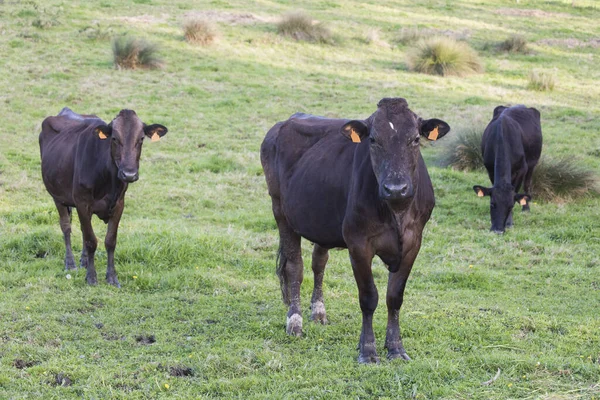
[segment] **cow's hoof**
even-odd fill
[[[360,354],[358,358],[358,362],[361,364],[379,364],[380,360],[377,354],[372,354],[366,355]]]
[[[88,285],[97,285],[97,277],[95,276],[86,276],[86,281]]]
[[[111,285],[116,287],[117,288],[121,288],[121,286],[117,278],[115,277],[113,278],[108,278],[106,279],[107,283]]]
[[[311,319],[315,322],[323,324],[327,324],[328,323],[327,319],[326,314],[324,303],[320,301],[317,301],[311,304]]]
[[[405,351],[395,349],[397,350],[389,351],[387,356],[388,360],[399,359],[410,361],[411,359]]]
[[[80,268],[88,269],[87,268],[88,264],[87,257],[82,257],[80,260]]]
[[[286,333],[289,335],[297,336],[301,336],[302,334],[302,317],[298,314],[294,314],[291,316],[287,317],[286,326]]]
[[[71,261],[65,262],[65,271],[76,270],[78,269],[77,265],[75,264],[74,260],[69,260]]]

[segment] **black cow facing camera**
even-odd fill
[[[498,106],[494,110],[493,118],[486,128],[482,138],[481,149],[485,167],[493,186],[488,188],[477,185],[473,186],[475,192],[479,197],[490,196],[491,231],[497,233],[504,233],[505,229],[513,225],[512,211],[515,203],[519,203],[522,207],[522,211],[529,211],[529,204],[532,198],[530,192],[533,171],[539,160],[542,148],[542,138],[540,114],[537,109],[520,105],[511,107]],[[526,193],[518,193],[522,184]]]
[[[303,322],[300,304],[300,288],[303,278],[303,265],[300,242],[302,237],[314,243],[312,262],[314,285],[311,303],[311,319],[323,323],[327,322],[322,289],[323,276],[330,248],[347,248],[358,288],[363,321],[359,344],[359,363],[379,362],[371,320],[379,300],[371,269],[373,256],[378,256],[386,265],[389,271],[387,295],[388,323],[385,345],[389,358],[410,359],[402,344],[399,326],[399,312],[407,279],[420,248],[423,229],[435,205],[433,189],[419,146],[420,140],[436,140],[447,134],[451,128],[445,122],[437,119],[424,120],[409,109],[406,100],[399,98],[387,98],[380,101],[374,114],[365,120],[328,119],[306,114],[295,114],[270,129],[261,145],[261,158],[280,238],[277,273],[280,279],[283,298],[288,307],[286,330],[289,335],[301,335]]]
[[[42,124],[42,130],[39,136],[42,176],[46,188],[54,200],[58,211],[66,248],[65,269],[76,269],[70,238],[72,207],[76,208],[80,221],[83,237],[83,249],[80,261],[81,267],[87,268],[86,278],[87,284],[97,284],[97,278],[94,262],[94,256],[97,246],[97,240],[92,227],[91,218],[94,213],[108,225],[105,241],[107,256],[107,265],[106,280],[110,284],[120,287],[114,265],[114,252],[116,245],[118,227],[124,207],[124,197],[129,183],[134,182],[138,179],[139,162],[144,138],[149,138],[153,141],[157,141],[167,133],[167,128],[159,124],[145,125],[132,110],[122,110],[112,122],[107,124],[95,115],[80,115],[65,107],[58,115],[46,118]]]

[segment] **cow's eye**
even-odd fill
[[[420,142],[420,136],[415,136],[417,137],[413,140],[413,144],[418,145]]]

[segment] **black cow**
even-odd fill
[[[120,287],[114,266],[114,252],[116,244],[118,226],[124,207],[124,197],[129,183],[136,181],[138,177],[139,160],[144,136],[150,137],[152,141],[157,141],[167,133],[167,128],[159,124],[145,125],[132,110],[122,110],[114,120],[108,125],[95,115],[78,115],[66,107],[56,116],[44,119],[39,139],[41,158],[42,177],[47,190],[53,198],[58,211],[66,248],[65,269],[76,269],[70,238],[71,228],[71,211],[74,206],[79,216],[83,237],[83,249],[80,261],[82,267],[87,268],[86,278],[87,284],[97,284],[97,278],[94,262],[94,256],[97,245],[97,240],[91,224],[91,218],[94,213],[108,225],[105,243],[108,258],[106,278],[108,283]]]
[[[419,149],[420,137],[435,141],[451,129],[445,122],[437,119],[423,120],[409,109],[406,100],[399,98],[386,98],[379,102],[377,111],[365,120],[328,119],[304,114],[294,114],[286,121],[280,122],[270,129],[261,145],[261,159],[280,236],[277,273],[280,279],[284,303],[289,305],[286,327],[287,334],[302,335],[302,320],[300,302],[300,288],[303,278],[303,265],[300,242],[303,237],[314,243],[312,262],[314,285],[311,303],[311,319],[323,323],[327,321],[323,299],[322,284],[329,248],[348,248],[353,271],[358,288],[363,321],[359,345],[359,363],[378,362],[372,323],[372,317],[379,300],[372,274],[372,259],[376,254],[386,264],[389,271],[387,296],[388,322],[385,346],[388,350],[388,358],[409,358],[402,344],[399,327],[399,314],[406,282],[420,247],[423,228],[431,215],[435,202],[432,185]]]
[[[494,187],[486,188],[475,184],[473,188],[479,197],[490,196],[491,230],[496,233],[504,233],[505,229],[513,225],[512,213],[514,202],[519,202],[522,207],[522,211],[529,211],[529,203],[532,198],[530,192],[533,171],[539,160],[542,148],[542,137],[540,117],[540,112],[536,109],[519,105],[511,107],[498,106],[494,109],[493,118],[486,128],[482,138],[481,149],[486,169]],[[523,183],[525,194],[517,193]]]

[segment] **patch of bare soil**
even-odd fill
[[[551,46],[557,46],[570,48],[587,47],[591,47],[596,48],[600,47],[600,38],[596,38],[588,40],[582,40],[574,38],[551,38],[547,39],[543,39],[538,41],[536,43]]]
[[[136,341],[138,344],[147,345],[152,344],[156,342],[155,336],[153,335],[149,335],[143,334],[136,337]]]
[[[28,368],[37,364],[39,363],[35,361],[26,361],[21,359],[17,359],[13,362],[13,366],[18,369],[23,369]]]
[[[185,13],[185,18],[198,18],[213,22],[227,23],[233,25],[241,25],[259,23],[276,22],[277,18],[260,16],[250,13],[234,13],[212,10],[205,10],[201,11],[196,11]]]
[[[171,376],[176,377],[193,376],[194,374],[192,369],[191,368],[184,365],[177,365],[179,366],[174,366],[170,367],[169,371]]]
[[[54,379],[51,383],[51,385],[56,386],[71,386],[72,382],[71,378],[67,375],[64,373],[58,373],[54,375]]]
[[[561,13],[547,12],[542,10],[534,9],[524,9],[504,8],[500,8],[494,12],[497,14],[509,16],[528,17],[542,18],[557,17],[570,17],[570,14]]]

